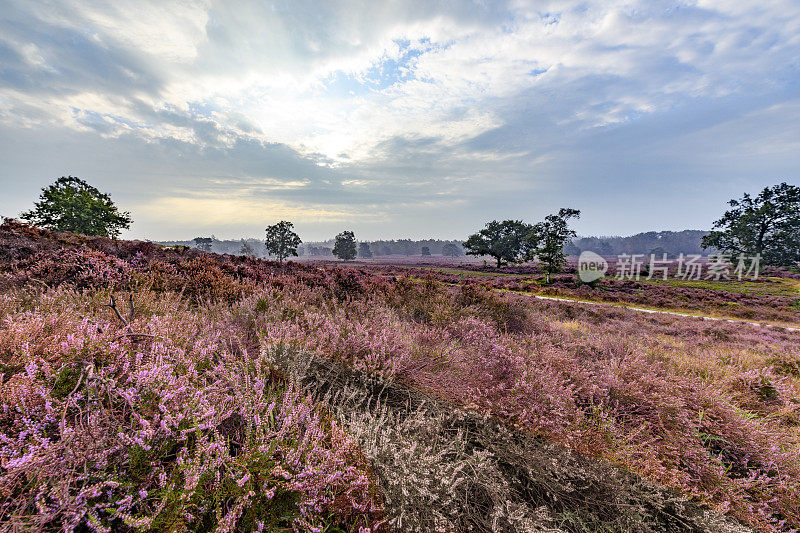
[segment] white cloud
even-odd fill
[[[585,140],[596,134],[738,102],[734,114],[759,116],[760,110],[790,98],[797,85],[800,50],[800,4],[793,0],[754,2],[645,0],[464,2],[397,1],[393,2],[225,1],[120,0],[113,2],[62,0],[43,2],[8,0],[0,32],[0,129],[57,129],[127,142],[133,137],[154,149],[168,146],[189,157],[205,157],[229,165],[217,170],[223,181],[199,180],[197,187],[234,188],[258,182],[259,190],[285,194],[320,194],[310,166],[339,172],[340,194],[370,194],[352,201],[424,204],[418,193],[420,186],[454,206],[476,197],[501,174],[503,183],[490,188],[493,195],[547,189]],[[788,148],[797,146],[797,133],[781,127],[758,149],[749,149],[754,156],[790,158]],[[333,217],[350,210],[329,206],[312,208]],[[790,117],[798,117],[797,106],[787,106]],[[398,196],[380,198],[388,189]]]
[[[724,2],[679,3],[641,0],[595,3],[573,2],[519,3],[481,17],[477,8],[457,10],[427,3],[354,4],[350,3],[170,2],[56,2],[56,9],[28,8],[31,14],[53,25],[88,34],[103,47],[112,42],[127,54],[142,54],[163,79],[155,95],[128,93],[156,108],[166,105],[189,114],[204,115],[230,128],[229,116],[247,116],[263,133],[263,139],[334,158],[346,152],[351,160],[366,157],[381,142],[396,136],[440,137],[455,144],[502,125],[495,108],[525,92],[526,104],[537,106],[535,92],[569,91],[577,80],[596,76],[598,91],[561,108],[554,119],[561,124],[607,125],[678,104],[685,98],[728,95],[770,84],[761,75],[791,63],[800,37],[800,9],[791,2],[752,5]],[[337,72],[363,81],[366,71],[401,57],[400,40],[422,52],[404,67],[412,75],[378,91],[366,88],[349,97],[329,96],[319,89]],[[121,115],[135,122],[142,119],[117,101],[110,110],[101,97],[84,92],[67,98],[53,96],[39,107],[74,107],[93,113]],[[51,67],[44,52],[34,43],[17,43],[33,68]]]

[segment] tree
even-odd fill
[[[765,188],[754,198],[745,193],[741,199],[728,201],[732,209],[725,212],[721,218],[714,223],[712,231],[702,239],[702,248],[714,248],[723,254],[752,256],[760,255],[764,263],[779,266],[793,266],[800,262],[800,187],[785,183]]]
[[[342,260],[349,261],[356,257],[356,242],[354,234],[352,231],[344,231],[336,236],[333,251],[333,255]]]
[[[532,226],[521,221],[507,220],[500,222],[495,220],[486,224],[485,228],[470,236],[463,244],[466,254],[480,256],[487,255],[496,259],[498,268],[505,262],[517,262],[529,258],[531,250],[535,247],[535,236]]]
[[[460,247],[454,243],[450,243],[448,242],[443,245],[442,249],[442,253],[444,256],[455,257],[459,257],[462,253]]]
[[[545,265],[546,283],[550,283],[550,274],[561,272],[566,263],[565,246],[570,239],[576,236],[576,232],[568,227],[570,218],[580,218],[580,210],[568,208],[561,208],[557,214],[546,216],[544,221],[536,224],[534,228],[537,244],[534,254]]]
[[[333,254],[331,248],[326,247],[322,246],[316,247],[318,246],[309,246],[307,249],[307,253],[312,256],[329,256]]]
[[[132,220],[129,212],[120,212],[109,196],[79,178],[71,176],[62,177],[51,185],[43,189],[39,201],[34,204],[34,209],[20,215],[22,219],[32,224],[52,230],[67,231],[94,236],[118,237],[121,229],[129,229]]]
[[[397,243],[402,254],[408,256],[412,255],[413,251],[413,242],[409,239],[398,239]]]
[[[197,248],[205,252],[211,252],[213,244],[213,239],[208,237],[197,237],[193,239],[196,247]]]
[[[421,249],[421,255],[424,256],[429,256],[431,255],[430,248],[427,246],[422,246]]]
[[[248,257],[255,257],[255,253],[252,247],[243,239],[241,239],[241,244],[242,244],[241,248],[239,252],[240,255]]]
[[[367,242],[361,242],[359,245],[358,256],[362,258],[372,258],[373,256],[370,246]]]
[[[277,256],[279,262],[283,262],[285,258],[298,255],[297,248],[302,242],[299,236],[293,230],[293,223],[286,221],[281,221],[266,228],[266,233],[265,246],[268,252],[272,255]]]

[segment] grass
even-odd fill
[[[710,318],[737,323],[744,323],[763,326],[797,328],[799,323],[793,322],[784,322],[771,320],[763,321],[743,319],[734,315],[722,313],[715,310],[700,311],[678,307],[667,307],[649,306],[645,304],[635,304],[623,302],[607,300],[600,298],[593,299],[564,296],[551,296],[562,301],[569,302],[606,305],[624,309],[638,310],[639,309],[664,313],[671,313],[688,317],[705,318]],[[497,289],[498,292],[503,292],[528,295],[531,293],[521,291],[515,291],[503,289]],[[551,297],[545,293],[543,296]]]
[[[742,294],[767,295],[800,298],[800,280],[787,278],[765,277],[758,280],[729,280],[725,281],[703,280],[694,281],[677,279],[660,280],[656,279],[648,280],[641,278],[643,283],[673,287],[679,287]]]

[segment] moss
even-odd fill
[[[256,302],[255,311],[258,313],[266,313],[269,309],[269,303],[266,299],[262,298],[261,298]]]
[[[204,373],[212,369],[213,365],[210,358],[206,358],[201,360],[196,363],[195,368],[198,373]]]
[[[2,380],[1,378],[0,383],[4,383],[10,379],[11,377],[24,371],[24,365],[20,363],[16,364],[0,364],[0,375],[2,375]],[[12,357],[5,357],[4,355],[3,359],[9,359]]]
[[[794,376],[800,376],[800,359],[780,358],[773,358],[768,361],[779,374]]]
[[[292,529],[293,521],[300,516],[298,505],[300,501],[300,496],[297,492],[278,490],[272,498],[258,497],[255,501],[242,515],[239,522],[239,529],[243,531],[251,531],[257,529],[257,522],[263,522],[265,530],[270,531],[285,529]]]
[[[57,376],[55,377],[52,390],[52,396],[59,399],[65,399],[77,386],[82,374],[80,369],[75,366],[69,365],[62,367]]]

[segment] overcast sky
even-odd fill
[[[13,216],[30,207],[42,188],[62,175],[77,175],[109,194],[135,221],[126,237],[158,239],[185,238],[214,233],[218,238],[261,237],[266,224],[291,219],[305,240],[324,239],[349,228],[361,239],[408,237],[460,238],[492,219],[518,218],[533,222],[563,206],[581,209],[580,234],[627,234],[656,229],[707,229],[730,198],[783,181],[800,185],[800,2],[794,0],[602,1],[431,2],[329,1],[62,1],[0,0],[0,215]]]

